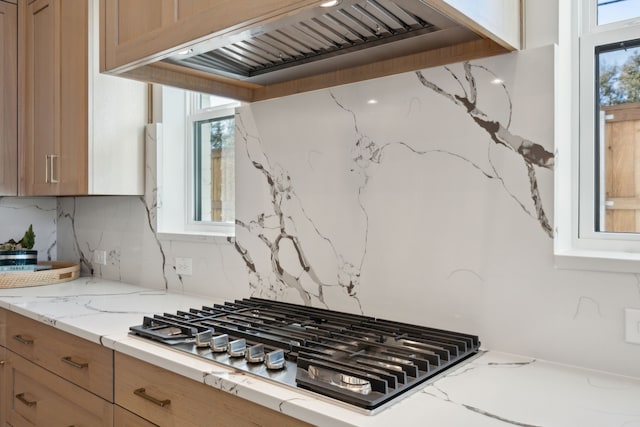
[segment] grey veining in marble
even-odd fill
[[[270,211],[259,212],[255,217],[246,219],[240,212],[235,225],[247,233],[243,233],[238,230],[235,238],[230,239],[245,262],[249,271],[249,282],[256,295],[280,298],[285,289],[290,288],[295,290],[303,303],[307,305],[318,304],[329,307],[325,297],[326,288],[337,287],[344,289],[345,295],[359,303],[356,290],[360,270],[344,258],[330,238],[325,235],[305,210],[302,200],[296,193],[295,186],[287,172],[278,165],[274,165],[264,151],[259,137],[254,136],[245,126],[243,118],[241,114],[237,117],[239,138],[237,149],[243,151],[251,164],[260,174],[268,187],[270,202]],[[323,279],[317,270],[316,261],[304,250],[307,245],[325,246],[325,254],[333,257],[337,272],[334,279]],[[258,256],[269,258],[271,269],[258,270],[254,260]],[[255,249],[248,249],[249,239],[262,243]],[[303,228],[310,232],[304,236],[304,242],[298,231]]]
[[[450,73],[452,78],[459,84],[462,94],[448,92],[435,83],[431,81],[421,71],[415,72],[422,85],[430,89],[464,109],[474,122],[488,133],[491,139],[495,143],[509,148],[521,155],[526,167],[530,183],[531,198],[534,203],[537,216],[542,228],[553,239],[553,231],[549,219],[544,209],[536,176],[535,166],[553,170],[554,160],[554,154],[543,146],[513,133],[509,130],[512,113],[512,103],[510,94],[505,84],[490,70],[485,66],[474,65],[469,62],[463,62],[464,79],[456,74],[450,67],[443,67]],[[494,77],[494,82],[500,85],[506,95],[509,110],[507,123],[503,125],[500,121],[489,117],[478,106],[478,89],[474,69],[485,71]],[[521,206],[526,210],[523,203],[518,201]]]
[[[486,348],[640,377],[640,346],[624,343],[622,320],[625,307],[640,308],[640,281],[637,275],[560,270],[554,266],[552,238],[554,153],[554,48],[547,47],[412,72],[246,105],[237,112],[236,237],[189,242],[155,233],[158,200],[152,160],[148,160],[149,175],[145,197],[59,198],[60,212],[75,214],[73,224],[67,216],[58,220],[58,252],[62,259],[79,259],[73,232],[87,261],[95,248],[108,251],[108,264],[94,269],[96,277],[130,282],[155,289],[214,296],[229,299],[255,295],[477,334]],[[175,257],[193,258],[193,276],[175,274]],[[506,419],[536,425],[545,423],[521,418],[469,403]],[[468,402],[450,394],[455,402]]]

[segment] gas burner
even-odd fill
[[[144,318],[142,325],[130,327],[131,333],[200,357],[292,387],[308,390],[371,411],[378,408],[477,353],[480,343],[477,336],[328,310],[256,298],[250,298],[213,306]]]

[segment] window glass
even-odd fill
[[[640,16],[640,0],[597,0],[597,25],[603,25],[621,21],[638,17]]]
[[[194,221],[217,222],[233,222],[235,217],[234,156],[234,129],[235,125],[234,116],[226,116],[194,121],[194,147]]]
[[[599,187],[596,191],[597,195],[595,231],[640,233],[640,40],[633,40],[595,47],[595,54],[597,95],[596,100],[596,137],[598,160]]]

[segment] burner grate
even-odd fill
[[[375,409],[478,352],[480,344],[477,336],[322,309],[256,298],[249,298],[198,309],[145,317],[142,325],[130,327],[132,333],[217,362],[279,382],[316,392],[368,410]]]

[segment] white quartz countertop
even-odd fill
[[[112,349],[140,359],[315,425],[338,426],[520,426],[603,426],[640,427],[640,380],[591,371],[515,355],[486,351],[428,385],[420,387],[412,394],[374,415],[364,414],[323,398],[275,384],[128,335],[128,328],[141,323],[143,316],[189,308],[223,301],[213,298],[169,293],[110,281],[81,278],[64,284],[0,290],[0,307],[15,312]]]

